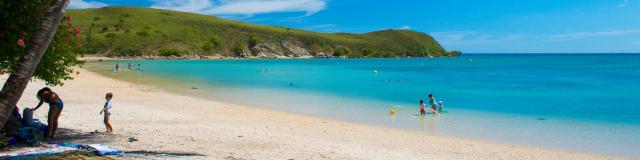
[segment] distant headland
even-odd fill
[[[96,9],[69,10],[68,14],[72,16],[75,25],[81,29],[83,35],[80,41],[86,54],[111,57],[168,58],[178,59],[183,58],[326,58],[338,57],[349,58],[374,57],[429,57],[456,56],[461,53],[457,51],[447,51],[432,37],[425,33],[409,30],[382,30],[362,34],[340,33],[323,33],[280,27],[251,24],[243,22],[223,19],[212,16],[183,12],[156,9],[129,7],[105,7]]]

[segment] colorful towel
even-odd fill
[[[123,152],[109,146],[105,146],[100,144],[91,144],[87,145],[83,145],[82,144],[83,148],[87,148],[89,150],[94,152],[98,155],[102,156],[107,155],[119,155],[124,154]]]
[[[50,145],[45,145],[38,147],[30,147],[22,148],[17,150],[9,151],[2,153],[0,153],[0,159],[29,159],[38,157],[51,155],[63,153],[73,151],[77,151],[78,149],[79,148],[62,145],[54,144],[48,144]]]
[[[94,156],[108,156],[103,158],[107,158],[110,156],[119,156],[124,154],[123,152],[115,149],[111,147],[98,144],[83,145],[71,144],[63,143],[65,144],[50,144],[44,145],[37,147],[23,147],[6,151],[0,152],[0,159],[62,159],[76,157],[91,157],[90,159],[100,158]]]

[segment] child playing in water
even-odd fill
[[[113,131],[112,127],[109,121],[110,116],[111,114],[110,110],[112,106],[111,100],[113,96],[113,94],[111,93],[107,93],[105,97],[106,101],[103,108],[100,112],[101,116],[104,111],[104,123],[107,130],[107,134],[108,133],[114,132]]]
[[[422,99],[419,101],[420,105],[419,103],[420,115],[422,116],[426,114],[425,108],[426,110],[426,105],[425,105],[423,100]]]
[[[430,94],[428,95],[430,104],[434,112],[437,111],[436,105],[436,101],[432,94]]]

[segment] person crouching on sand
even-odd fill
[[[37,106],[33,109],[30,110],[34,111],[41,107],[44,102],[48,103],[50,107],[49,108],[47,119],[48,119],[48,132],[46,136],[49,138],[53,139],[55,134],[58,127],[58,119],[63,109],[63,103],[60,97],[48,87],[44,87],[38,91],[36,97],[38,98],[39,102]]]
[[[113,96],[113,94],[111,93],[107,93],[105,97],[106,101],[103,108],[100,112],[101,116],[102,115],[104,111],[104,123],[107,130],[106,132],[109,133],[113,132],[112,126],[111,125],[109,121],[111,113],[110,110],[112,106],[111,107],[112,103],[111,100]]]
[[[420,104],[419,103],[420,115],[422,116],[426,115],[426,110],[425,112],[426,106],[424,102],[425,101],[421,99],[419,102]]]

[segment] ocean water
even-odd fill
[[[348,59],[222,60],[130,60],[94,62],[84,66],[90,70],[115,78],[164,87],[168,90],[199,97],[322,117],[326,117],[355,122],[428,132],[442,135],[529,145],[555,149],[571,150],[618,156],[640,157],[640,54],[471,54],[453,58]],[[442,100],[448,112],[439,116],[429,115],[422,117],[418,116],[418,100],[425,99],[430,92],[438,101]],[[125,70],[130,62],[135,69],[136,64],[141,64],[143,72]],[[114,63],[119,63],[123,70],[116,72],[110,71]],[[390,108],[398,108],[395,117],[388,114]]]

